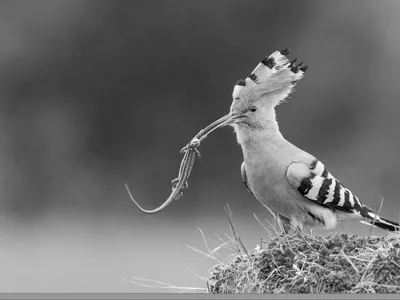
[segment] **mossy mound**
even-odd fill
[[[353,235],[343,234],[333,234],[327,237],[297,236],[279,236],[268,242],[264,242],[250,253],[236,256],[228,263],[215,266],[210,272],[207,284],[210,293],[400,293],[400,234],[392,233],[385,237],[370,237],[369,239]]]

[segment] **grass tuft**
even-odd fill
[[[270,237],[268,242],[261,240],[261,244],[251,251],[246,250],[232,222],[232,214],[228,206],[226,210],[229,218],[229,223],[233,236],[228,242],[223,241],[223,246],[236,251],[227,263],[219,263],[209,270],[210,274],[206,282],[208,293],[353,293],[400,293],[400,233],[391,233],[386,237],[378,237],[370,236],[366,239],[355,235],[334,233],[326,237],[319,237],[298,233],[290,235],[279,233],[269,225],[264,225],[256,216],[257,220],[266,230]]]

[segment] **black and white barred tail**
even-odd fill
[[[362,223],[367,225],[374,226],[390,231],[398,231],[400,230],[399,223],[392,221],[376,215],[372,212],[369,212],[370,217],[369,220],[363,221],[359,221]],[[367,206],[366,208],[370,210]]]
[[[353,217],[366,218],[366,221],[360,221],[361,223],[371,225],[390,231],[398,231],[400,228],[398,223],[381,217],[376,214],[368,207],[361,203],[357,196],[353,194],[350,190],[344,187],[338,180],[334,178],[324,165],[319,160],[315,159],[309,166],[309,172],[308,176],[303,177],[297,189],[307,199],[319,205],[335,211],[336,210],[347,213]]]

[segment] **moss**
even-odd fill
[[[213,268],[207,281],[210,293],[396,293],[400,292],[400,234],[392,233],[387,237],[372,237],[368,239],[353,235],[343,234],[333,234],[325,238],[308,236],[296,236],[276,237],[268,242],[262,242],[259,248],[249,252],[250,259],[247,255],[236,255],[229,263],[217,265]]]

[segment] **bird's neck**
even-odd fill
[[[237,137],[238,142],[242,148],[244,159],[246,161],[250,161],[260,156],[273,156],[288,150],[291,144],[287,141],[285,139],[279,131],[279,127],[277,122],[274,118],[269,121],[261,128],[255,128],[248,126],[244,124],[235,126],[235,130]],[[265,159],[272,159],[273,157],[269,158],[265,157]]]

